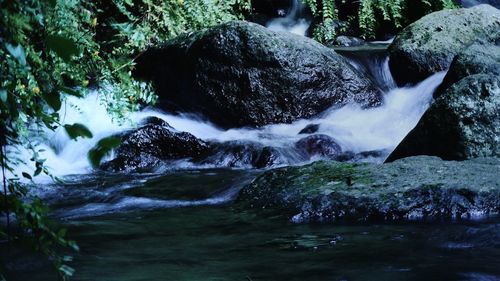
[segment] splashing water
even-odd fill
[[[135,128],[147,117],[154,116],[164,120],[177,130],[188,132],[201,139],[212,142],[249,141],[280,148],[292,147],[303,135],[297,134],[308,124],[319,124],[319,133],[333,137],[344,151],[351,151],[355,153],[366,151],[387,151],[378,161],[382,161],[417,123],[431,102],[433,93],[444,77],[445,71],[433,75],[415,86],[399,88],[392,86],[385,93],[383,106],[370,109],[363,109],[356,105],[350,104],[343,107],[328,110],[316,118],[299,120],[291,124],[275,124],[256,129],[244,128],[224,130],[198,116],[190,114],[178,115],[169,114],[153,107],[131,114],[128,121],[121,124],[114,122],[98,98],[98,92],[91,93],[84,99],[69,97],[60,113],[63,124],[81,123],[86,125],[95,136],[91,139],[70,140],[65,131],[60,128],[54,132],[46,132],[48,138],[39,146],[47,151],[42,155],[47,159],[46,164],[57,176],[88,173],[92,170],[87,159],[87,152],[102,138]],[[392,80],[386,60],[374,60],[380,64],[372,67],[390,84]],[[26,152],[25,160],[32,156]],[[293,158],[289,160],[292,164],[296,162]],[[184,167],[194,167],[184,163]]]
[[[288,32],[303,36],[305,36],[306,32],[309,27],[311,23],[308,19],[304,18],[303,15],[305,8],[304,4],[299,0],[294,0],[290,10],[285,17],[282,17],[273,19],[267,23],[267,28],[274,31],[281,32]]]

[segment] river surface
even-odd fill
[[[245,210],[233,201],[236,193],[245,183],[262,171],[248,170],[208,169],[180,171],[162,175],[123,175],[101,174],[67,177],[64,185],[45,186],[41,193],[54,210],[53,217],[68,229],[69,238],[77,240],[81,250],[70,265],[77,269],[73,280],[134,281],[149,280],[500,280],[500,218],[471,221],[336,224],[294,224],[284,217],[264,217],[259,210]],[[49,268],[35,257],[20,253],[6,266],[15,272],[5,276],[10,280],[56,280]]]
[[[351,49],[338,49],[356,68],[365,73],[385,92],[384,105],[378,108],[364,110],[354,105],[329,110],[316,118],[287,124],[270,125],[259,129],[242,129],[222,130],[199,116],[187,115],[173,115],[153,109],[146,109],[132,116],[130,124],[115,124],[94,94],[81,101],[68,101],[61,118],[66,123],[80,122],[88,125],[95,136],[92,140],[72,141],[59,129],[40,142],[46,151],[47,164],[63,178],[65,184],[56,184],[46,178],[39,178],[32,192],[50,205],[52,218],[68,231],[69,238],[77,241],[81,250],[69,264],[76,269],[73,280],[103,281],[176,280],[464,280],[500,280],[500,218],[466,221],[337,224],[292,224],[287,217],[264,217],[265,210],[250,210],[242,208],[236,200],[238,191],[263,171],[246,167],[232,168],[194,165],[188,161],[181,161],[164,166],[149,174],[115,174],[92,171],[86,159],[86,153],[100,138],[129,130],[147,116],[158,116],[175,128],[212,142],[237,141],[250,141],[287,147],[299,140],[298,132],[309,124],[320,124],[319,133],[331,136],[347,151],[383,151],[378,157],[362,161],[381,162],[414,126],[432,101],[432,93],[441,82],[446,72],[438,73],[416,85],[397,88],[391,76],[384,45],[373,45]],[[0,258],[6,261],[7,280],[56,280],[48,265],[35,255],[11,249],[0,242]],[[302,165],[291,158],[289,165]]]

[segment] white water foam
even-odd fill
[[[305,18],[302,18],[301,15],[305,8],[303,3],[299,0],[293,0],[292,5],[290,10],[285,17],[276,18],[269,21],[266,26],[268,29],[278,32],[288,32],[304,36],[311,23],[311,21]]]
[[[46,141],[39,146],[47,150],[42,155],[47,159],[46,164],[57,176],[88,173],[92,170],[87,159],[87,153],[96,144],[99,139],[135,128],[146,117],[155,116],[164,120],[177,130],[188,132],[199,138],[214,142],[222,142],[239,140],[256,142],[275,147],[289,147],[304,136],[297,133],[309,124],[320,124],[318,134],[329,135],[335,139],[344,151],[359,152],[377,150],[392,151],[405,136],[416,124],[427,108],[432,100],[432,94],[445,77],[445,72],[440,72],[412,87],[395,88],[387,92],[384,97],[384,102],[382,106],[370,109],[363,109],[356,105],[351,104],[337,109],[330,109],[317,118],[299,120],[291,124],[280,124],[270,125],[257,129],[245,128],[224,130],[207,121],[193,115],[173,115],[151,108],[130,115],[130,121],[123,124],[118,124],[114,122],[98,98],[98,92],[91,93],[85,98],[81,99],[70,97],[61,111],[62,124],[83,123],[92,131],[94,138],[88,139],[70,140],[64,129],[60,128],[54,132],[47,132]],[[24,159],[29,159],[32,155],[26,152]],[[389,68],[383,68],[387,73]],[[391,74],[385,73],[385,77]]]

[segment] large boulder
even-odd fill
[[[242,190],[239,196],[238,201],[244,209],[251,208],[258,209],[264,215],[274,216],[279,215],[286,216],[294,222],[309,222],[375,220],[470,218],[498,214],[500,210],[500,183],[497,178],[500,171],[500,158],[483,158],[460,162],[447,162],[434,157],[421,156],[403,159],[389,164],[356,164],[322,161],[299,167],[288,167],[271,170],[260,176]]]
[[[500,156],[500,76],[489,74],[475,74],[467,77],[456,83],[438,97],[426,112],[416,126],[402,141],[386,161],[388,162],[405,157],[416,155],[432,155],[451,160],[460,160],[483,156]]]
[[[433,13],[426,16],[405,28],[396,38],[389,48],[390,58],[390,66],[395,78],[400,85],[409,82],[415,83],[422,80],[434,73],[448,69],[454,57],[466,47],[478,41],[485,43],[494,42],[500,29],[500,10],[485,4],[466,9],[446,10]]]
[[[151,169],[165,161],[184,159],[184,158],[195,159],[202,157],[209,151],[210,147],[207,143],[186,132],[178,132],[164,121],[158,120],[145,125],[145,126],[127,133],[122,138],[122,143],[115,152],[115,158],[112,160],[101,165],[101,169],[116,171],[143,171]]]
[[[311,39],[287,33],[276,33],[256,24],[239,21],[233,21],[203,31],[182,36],[168,42],[159,48],[148,50],[137,61],[136,75],[153,80],[160,98],[160,106],[167,110],[196,112],[204,115],[217,124],[225,128],[248,126],[255,127],[275,123],[289,123],[297,119],[313,117],[332,106],[341,106],[351,102],[357,103],[366,108],[380,105],[382,99],[380,90],[367,78],[351,66],[342,56]]]
[[[490,45],[474,44],[456,56],[452,62],[449,70],[440,86],[435,93],[435,98],[440,95],[453,84],[468,76],[476,74],[490,74],[500,76],[500,46],[496,45]],[[498,43],[500,45],[500,30],[499,32]]]

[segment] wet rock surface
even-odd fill
[[[474,42],[490,43],[494,42],[500,28],[500,11],[492,6],[484,4],[472,8],[440,11],[426,16],[405,28],[396,38],[389,48],[391,70],[399,84],[404,84],[408,82],[414,83],[420,81],[434,73],[445,70],[449,67],[454,57]]]
[[[294,146],[304,155],[309,158],[315,156],[322,156],[330,158],[333,158],[339,155],[342,151],[341,147],[337,143],[333,138],[327,135],[320,134],[316,134],[300,139]]]
[[[500,76],[488,74],[478,74],[469,76],[461,80],[439,96],[425,113],[417,125],[402,141],[388,158],[388,162],[405,157],[416,155],[431,155],[450,160],[460,160],[488,156],[500,156]]]
[[[404,159],[388,164],[357,164],[322,161],[305,166],[280,168],[266,172],[243,189],[239,196],[238,201],[243,208],[260,209],[263,215],[285,215],[294,222],[316,222],[362,220],[382,220],[456,218],[471,218],[496,214],[500,211],[500,183],[497,178],[500,171],[500,158],[480,158],[461,162],[443,161],[436,157],[419,156]]]
[[[491,44],[484,45],[482,44],[475,44],[469,47],[455,57],[452,62],[449,70],[442,84],[435,93],[435,97],[440,95],[453,84],[468,76],[476,74],[490,74],[500,76],[500,28],[496,36],[497,45]]]
[[[149,50],[138,59],[136,76],[153,80],[160,98],[160,106],[167,110],[201,113],[217,124],[226,128],[247,126],[254,127],[278,123],[288,123],[301,118],[310,118],[333,106],[341,106],[351,102],[357,103],[366,108],[380,105],[382,100],[380,90],[372,82],[334,51],[308,38],[286,33],[276,33],[256,24],[234,21],[214,27],[202,32],[181,36],[158,48]]]
[[[115,152],[116,157],[112,160],[103,164],[101,168],[105,170],[116,171],[145,171],[155,167],[163,161],[176,160],[186,158],[196,158],[200,157],[209,151],[209,145],[205,142],[189,133],[176,131],[164,121],[155,118],[148,120],[149,124],[125,134],[122,137],[122,143]]]

